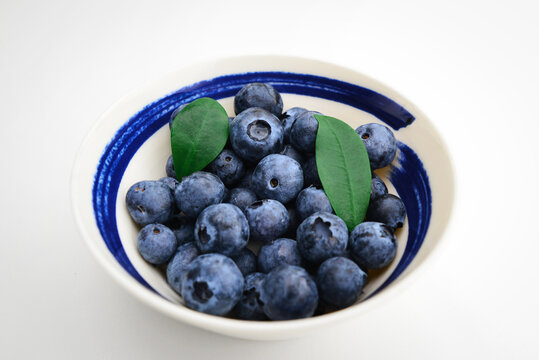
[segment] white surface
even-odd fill
[[[74,2],[2,1],[0,5],[0,74],[2,195],[0,257],[0,358],[85,359],[190,358],[205,359],[287,358],[446,359],[464,358],[531,359],[539,358],[539,292],[537,283],[539,240],[536,230],[539,167],[537,146],[539,81],[538,4],[534,1],[475,1],[448,2],[408,1],[365,2],[277,1],[258,6],[255,2],[161,1]],[[134,87],[186,64],[218,54],[225,55],[276,53],[313,57],[351,67],[384,82],[418,105],[437,126],[452,151],[457,173],[458,199],[454,227],[444,252],[429,272],[413,283],[401,297],[355,321],[297,340],[274,343],[262,343],[234,340],[184,326],[142,305],[108,277],[86,249],[72,219],[69,204],[69,177],[75,152],[92,123],[108,106]]]

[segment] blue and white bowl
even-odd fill
[[[296,337],[314,329],[358,316],[381,303],[384,298],[396,298],[403,285],[425,269],[427,261],[438,248],[449,221],[454,199],[454,178],[450,157],[440,136],[429,121],[413,104],[391,89],[353,70],[322,62],[298,58],[270,56],[257,56],[225,59],[193,66],[179,71],[127,95],[102,115],[88,135],[81,148],[73,170],[72,191],[74,214],[82,234],[92,252],[108,272],[127,290],[145,303],[167,315],[194,326],[235,337],[269,340]],[[406,204],[407,218],[403,228],[398,231],[398,250],[396,259],[385,269],[372,276],[357,304],[341,311],[308,319],[273,322],[255,322],[236,320],[199,313],[184,306],[181,298],[169,287],[162,272],[144,261],[138,252],[136,242],[138,229],[129,216],[125,204],[125,194],[133,183],[143,180],[154,180],[165,176],[165,163],[171,152],[168,120],[175,107],[201,97],[209,97],[219,100],[229,114],[233,115],[233,97],[246,83],[263,82],[272,84],[282,94],[285,110],[298,105],[348,122],[353,128],[369,122],[384,123],[392,128],[399,143],[399,151],[391,166],[376,173],[387,183],[390,193],[397,193]]]

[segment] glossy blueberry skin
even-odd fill
[[[174,110],[169,119],[169,128],[171,128],[173,121],[176,116],[184,107],[188,105],[189,104],[185,104],[181,105],[177,108]]]
[[[297,238],[299,252],[305,260],[314,264],[319,264],[329,258],[339,256],[345,256],[348,239],[348,230],[344,221],[335,215],[328,213],[319,212],[312,215],[305,219],[300,225],[297,230]]]
[[[130,187],[126,195],[126,202],[127,208],[131,217],[139,226],[143,226],[154,223],[164,223],[172,214],[174,210],[174,200],[169,187],[161,181],[142,181],[136,183]]]
[[[283,128],[279,119],[274,115],[261,108],[249,108],[238,115],[232,123],[230,127],[230,141],[234,152],[246,161],[254,163],[259,161],[267,155],[278,152],[282,149],[283,143]]]
[[[259,198],[265,199],[265,198],[277,200],[283,204],[287,203],[294,199],[303,187],[303,172],[299,163],[293,159],[287,156],[278,154],[272,154],[263,158],[256,167],[252,176],[252,187]]]
[[[236,264],[242,273],[244,277],[251,273],[256,272],[257,262],[257,258],[255,254],[251,250],[247,248],[243,248],[240,253],[236,255],[231,258]]]
[[[220,204],[210,205],[201,212],[196,221],[194,235],[197,246],[202,253],[219,253],[228,256],[238,255],[243,248],[247,245],[249,238],[249,225],[245,216],[239,208],[231,204],[220,203]]]
[[[357,225],[350,234],[350,257],[363,269],[380,269],[388,265],[394,258],[396,254],[397,246],[396,238],[391,228],[379,222],[364,222]]]
[[[297,117],[303,113],[308,111],[309,110],[299,107],[293,107],[281,115],[281,121],[283,125],[284,133],[284,143],[286,144],[290,143],[290,131]]]
[[[262,246],[259,251],[258,256],[258,270],[264,273],[268,273],[275,268],[281,265],[285,264],[298,266],[302,266],[302,259],[295,240],[284,238],[280,238]]]
[[[164,177],[157,180],[167,185],[173,193],[175,189],[175,188],[179,183],[179,182],[176,178],[170,177]]]
[[[226,186],[232,186],[238,182],[242,178],[244,174],[244,165],[242,160],[231,149],[225,149],[207,166],[206,170],[218,176],[224,184]]]
[[[296,161],[300,164],[302,164],[306,161],[303,155],[291,145],[287,143],[283,148],[279,153],[279,154],[284,155],[290,157]]]
[[[179,213],[171,216],[165,224],[168,228],[172,230],[177,240],[179,245],[194,241],[194,228],[195,220],[181,213]]]
[[[298,195],[296,199],[296,207],[300,221],[302,221],[311,215],[317,212],[323,212],[332,213],[333,211],[332,207],[328,198],[323,189],[318,189],[312,186],[311,186],[310,187],[303,189]]]
[[[297,117],[290,130],[290,143],[301,152],[311,154],[315,152],[316,137],[318,129],[318,122],[313,115],[321,113],[314,111],[308,111],[303,113],[302,113]]]
[[[383,181],[377,175],[373,173],[371,185],[371,192],[370,199],[371,201],[378,197],[379,197],[388,193],[388,191],[387,187]]]
[[[194,259],[200,255],[199,251],[194,242],[190,242],[179,246],[176,251],[172,258],[168,263],[166,270],[166,275],[168,284],[179,294],[181,293],[182,277],[183,273],[187,267]]]
[[[168,159],[165,167],[166,173],[168,177],[176,178],[176,174],[174,169],[173,158],[171,154]]]
[[[249,224],[251,239],[260,241],[266,243],[278,238],[285,233],[288,228],[289,222],[289,216],[286,207],[281,203],[275,200],[269,199],[265,199],[256,201],[245,209],[245,214]]]
[[[172,230],[161,224],[148,224],[141,229],[138,235],[137,243],[138,249],[143,258],[149,263],[157,265],[166,263],[173,255],[177,247],[177,241]]]
[[[367,210],[366,219],[370,221],[380,222],[385,224],[394,230],[403,226],[406,215],[405,205],[399,197],[392,194],[384,194],[370,202]]]
[[[228,195],[223,202],[231,203],[241,209],[239,210],[245,211],[246,207],[253,203],[258,199],[255,193],[251,190],[247,188],[235,188],[230,190]]]
[[[256,272],[246,276],[245,279],[242,295],[240,300],[235,307],[233,311],[236,318],[246,320],[268,320],[268,319],[264,312],[263,307],[264,305],[261,299],[262,286],[267,274]]]
[[[198,171],[184,178],[176,188],[174,194],[174,198],[178,209],[188,216],[195,218],[200,214],[200,212],[210,205],[220,203],[224,197],[225,193],[225,187],[221,180],[214,174],[202,171]]]
[[[296,266],[288,265],[281,265],[267,274],[262,286],[262,301],[264,304],[264,313],[272,320],[287,320],[305,318],[311,317],[316,309],[318,302],[318,291],[315,283],[305,269]]]
[[[243,290],[244,280],[243,276],[234,262],[229,258],[221,254],[203,254],[194,259],[187,267],[183,273],[181,283],[181,295],[187,307],[204,313],[216,315],[225,315],[237,304],[240,299]]]
[[[360,136],[364,143],[367,151],[370,163],[372,169],[377,169],[382,168],[390,164],[395,157],[397,149],[397,142],[392,131],[387,127],[383,125],[375,123],[370,123],[358,127],[355,131]]]
[[[344,257],[336,257],[325,260],[320,266],[317,273],[316,281],[318,288],[320,299],[338,308],[345,308],[355,303],[368,279],[367,274],[362,270],[351,260]]]
[[[311,185],[320,188],[322,187],[321,181],[319,177],[315,156],[311,156],[303,163],[302,167],[304,175],[304,187],[311,186]]]
[[[265,110],[276,116],[280,116],[282,114],[283,104],[281,96],[277,90],[271,85],[264,83],[251,83],[246,85],[235,95],[234,104],[235,113],[238,114],[249,108],[257,107]]]

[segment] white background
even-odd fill
[[[49,1],[0,1],[0,358],[5,359],[299,359],[539,359],[539,238],[536,228],[539,214],[537,141],[539,98],[539,6],[537,1],[268,1]],[[143,305],[116,284],[91,256],[76,228],[70,209],[70,173],[78,146],[97,117],[126,92],[180,67],[217,56],[266,53],[310,57],[350,67],[388,84],[416,104],[432,120],[448,144],[456,168],[458,201],[444,250],[436,263],[401,295],[360,318],[297,340],[267,343],[231,339],[185,326]]]

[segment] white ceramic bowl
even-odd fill
[[[299,58],[271,56],[257,56],[225,59],[184,68],[160,80],[150,83],[126,96],[104,113],[91,130],[80,149],[72,174],[72,198],[75,217],[84,239],[99,262],[118,283],[146,304],[171,317],[200,328],[234,337],[264,340],[282,339],[300,336],[309,331],[355,317],[382,303],[383,299],[395,299],[405,283],[425,269],[425,263],[439,247],[442,236],[448,224],[454,199],[454,177],[450,158],[441,138],[427,118],[411,103],[393,90],[353,70],[322,62]],[[367,122],[379,122],[391,126],[399,142],[399,151],[393,164],[385,170],[377,172],[385,181],[391,193],[398,193],[407,206],[407,219],[403,228],[398,231],[398,251],[396,259],[385,269],[372,275],[358,303],[346,309],[329,314],[301,320],[269,322],[243,321],[203,314],[186,308],[181,299],[168,285],[162,272],[142,259],[136,247],[138,229],[129,216],[125,204],[125,195],[129,187],[137,181],[157,179],[165,176],[165,163],[171,152],[168,119],[175,107],[199,97],[208,96],[219,100],[229,114],[233,115],[233,95],[248,82],[269,82],[282,93],[285,109],[296,106],[316,110],[347,122],[354,128]]]

